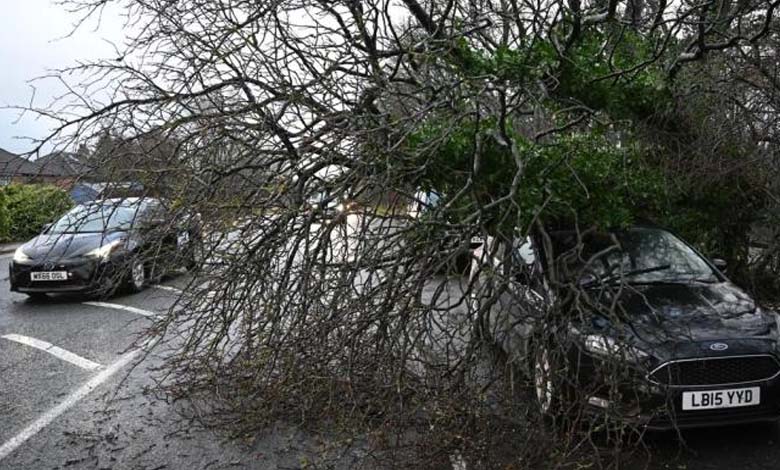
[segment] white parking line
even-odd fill
[[[151,285],[150,287],[175,293],[181,295],[184,291],[181,289],[170,286],[158,284],[154,284],[156,285]]]
[[[62,360],[87,370],[96,370],[102,366],[95,362],[89,360],[71,352],[55,346],[50,343],[34,338],[26,336],[14,334],[3,335],[2,338],[32,347],[48,353]]]
[[[88,395],[90,393],[133,360],[139,354],[141,350],[137,349],[126,354],[91,379],[68,396],[64,401],[47,411],[12,438],[0,446],[0,462],[36,434],[51,423],[66,411]]]
[[[119,304],[104,302],[92,301],[83,302],[84,305],[88,305],[92,306],[126,311],[140,315],[153,318],[158,317],[160,314],[151,311],[129,306]]]

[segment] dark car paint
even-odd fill
[[[730,282],[708,283],[691,282],[625,286],[617,295],[614,290],[600,292],[602,303],[617,300],[618,309],[628,315],[624,318],[609,321],[594,315],[590,332],[602,332],[608,336],[618,338],[650,355],[639,367],[638,375],[644,375],[650,391],[640,403],[639,411],[632,419],[652,429],[669,429],[675,427],[695,427],[780,419],[780,378],[775,377],[768,381],[754,382],[738,385],[742,387],[758,385],[762,390],[761,405],[747,409],[729,409],[698,411],[683,411],[680,407],[683,391],[730,389],[733,385],[714,386],[710,385],[664,386],[647,379],[651,372],[667,362],[686,359],[765,355],[777,358],[777,323],[773,314],[760,309],[749,295]],[[715,351],[710,347],[715,343],[722,343],[728,346],[725,350]],[[673,409],[674,416],[657,413],[660,408]]]
[[[775,313],[763,311],[749,295],[732,283],[704,256],[716,276],[717,282],[663,282],[643,284],[607,284],[588,287],[587,294],[604,309],[595,308],[586,324],[573,323],[572,327],[581,334],[602,334],[637,348],[650,356],[630,366],[638,381],[632,384],[631,394],[636,392],[638,382],[642,400],[634,400],[632,411],[622,417],[626,421],[633,421],[651,429],[708,426],[780,419],[780,377],[743,386],[760,386],[762,390],[762,404],[746,409],[732,409],[684,412],[679,409],[683,391],[700,389],[715,390],[729,388],[729,386],[661,386],[648,379],[650,372],[669,361],[688,359],[756,355],[769,355],[779,362],[778,347],[778,326]],[[502,296],[494,308],[499,314],[491,313],[488,328],[499,345],[511,356],[517,358],[530,358],[534,320],[523,319],[519,310],[529,313],[528,307],[518,307],[518,299],[545,298],[538,287],[514,283],[509,294]],[[600,358],[588,353],[576,339],[569,354],[571,363],[577,365],[577,379],[594,383]],[[723,351],[712,351],[712,343],[725,343],[729,347]],[[532,364],[527,359],[524,364],[526,372],[531,373]],[[534,305],[530,311],[544,309],[544,305]],[[658,415],[658,407],[666,409],[665,413]],[[603,312],[614,312],[607,317]],[[539,266],[538,272],[545,271]],[[535,297],[528,292],[536,292]]]
[[[35,262],[27,264],[15,262],[10,263],[9,270],[12,291],[28,293],[93,293],[110,292],[117,284],[126,268],[126,257],[117,257],[105,262],[83,258],[65,259],[60,259],[56,262]],[[30,282],[30,273],[43,270],[60,271],[68,271],[70,276],[68,281],[39,282],[35,283]]]
[[[148,213],[139,210],[134,225],[125,230],[110,230],[98,233],[49,233],[50,229],[22,245],[21,249],[31,260],[23,262],[12,261],[9,266],[9,275],[12,291],[31,293],[100,292],[111,291],[116,288],[128,269],[131,259],[135,256],[141,256],[151,265],[155,266],[155,272],[165,270],[178,264],[182,264],[182,255],[177,244],[177,231],[171,235],[172,230],[159,230],[159,220],[155,222]],[[104,261],[85,256],[88,252],[117,240],[124,240],[124,248]],[[37,282],[33,283],[29,278],[32,271],[51,271],[64,270],[69,272],[71,277],[68,281]],[[197,227],[186,227],[182,229],[191,232],[196,231]]]
[[[42,234],[22,245],[22,251],[34,261],[47,260],[54,261],[78,258],[93,250],[113,241],[120,239],[135,241],[135,237],[129,237],[130,233],[126,231],[113,231],[105,233],[70,233]],[[131,250],[135,246],[130,246]]]
[[[756,340],[774,340],[777,333],[775,320],[772,315],[758,308],[752,298],[730,282],[708,283],[691,282],[625,286],[621,289],[605,289],[595,293],[591,290],[593,297],[607,309],[614,303],[618,306],[617,312],[624,312],[621,318],[616,319],[617,327],[608,321],[602,326],[598,316],[592,317],[593,330],[608,329],[607,334],[626,339],[641,349],[652,351],[654,356],[667,360],[679,357],[694,357],[701,354],[714,355],[718,353],[700,345],[727,339],[734,342],[723,354],[733,354],[740,341],[746,341],[748,351],[756,346]]]

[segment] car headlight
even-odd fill
[[[25,253],[24,252],[20,246],[15,252],[13,257],[13,261],[15,262],[19,262],[21,263],[31,261],[31,258]]]
[[[613,357],[620,357],[627,360],[640,360],[648,357],[648,354],[638,348],[619,342],[608,336],[600,335],[587,335],[584,340],[584,347],[589,352],[598,355]]]
[[[343,202],[339,203],[336,207],[337,212],[353,212],[358,208],[358,204],[354,201],[346,201],[348,202]]]
[[[111,242],[100,247],[87,252],[84,256],[92,258],[96,258],[102,260],[107,260],[111,255],[113,253],[124,247],[124,240],[119,239]]]

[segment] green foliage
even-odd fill
[[[662,67],[654,62],[653,54],[654,50],[652,41],[630,31],[623,31],[614,35],[590,30],[571,50],[562,66],[559,76],[560,83],[556,93],[560,99],[574,99],[597,111],[604,112],[614,119],[623,119],[627,118],[644,119],[657,113],[667,111],[673,104],[672,94],[667,86],[665,73]]]
[[[0,191],[0,241],[4,241],[8,240],[8,236],[6,235],[10,233],[11,219],[7,202],[7,197],[4,191]]]
[[[584,32],[579,40],[561,57],[550,41],[531,40],[515,48],[501,47],[491,54],[475,49],[462,38],[455,46],[455,54],[462,72],[470,76],[490,75],[522,87],[530,80],[537,80],[549,75],[554,76],[558,84],[548,104],[554,108],[559,106],[558,102],[569,104],[572,100],[581,103],[595,111],[605,113],[614,119],[645,119],[654,115],[668,112],[673,107],[673,96],[667,84],[667,74],[654,55],[655,49],[653,39],[644,37],[633,31],[620,29],[613,31],[609,28],[606,30],[590,29]]]
[[[761,185],[757,185],[755,181],[750,181],[749,175],[736,172],[694,187],[689,184],[677,187],[670,196],[667,210],[664,212],[663,223],[676,231],[708,255],[724,258],[729,262],[731,275],[735,274],[747,258],[748,239],[751,227],[761,218],[767,201]]]
[[[657,38],[612,23],[584,29],[571,44],[555,49],[551,40],[532,39],[511,48],[501,47],[490,53],[463,38],[455,44],[454,63],[466,78],[489,77],[519,88],[542,82],[551,87],[542,105],[561,126],[580,115],[571,104],[583,104],[620,131],[620,138],[608,139],[597,126],[580,126],[554,136],[546,144],[531,142],[512,131],[511,115],[502,133],[495,117],[476,119],[472,116],[455,121],[436,115],[406,141],[420,156],[419,166],[425,169],[420,186],[451,197],[469,185],[450,208],[448,219],[459,220],[511,193],[483,217],[495,222],[508,213],[519,214],[519,219],[499,221],[517,227],[539,213],[544,220],[620,227],[638,218],[647,218],[674,229],[705,252],[727,258],[732,268],[746,258],[747,234],[766,204],[766,196],[750,188],[763,187],[744,171],[722,176],[708,175],[706,182],[674,171],[674,162],[697,150],[697,142],[709,142],[706,123],[716,111],[707,99],[696,109],[688,96],[684,107],[689,113],[681,112],[662,62],[656,57]],[[738,134],[726,136],[709,150],[717,159],[742,161],[755,151],[754,146],[740,144]],[[667,143],[656,136],[672,134],[676,140]],[[468,101],[455,105],[470,110]],[[559,31],[559,45],[566,34]],[[702,154],[698,158],[706,161],[710,156]],[[634,130],[645,129],[644,137]]]
[[[615,227],[628,225],[637,219],[658,213],[661,209],[666,195],[665,181],[661,173],[645,162],[643,148],[636,146],[619,148],[601,135],[580,133],[562,137],[553,145],[536,147],[528,160],[524,183],[518,196],[527,211],[538,212],[541,207],[545,207],[544,219],[567,222],[576,218],[580,223],[593,224],[602,227]]]
[[[20,241],[29,239],[39,234],[45,224],[52,222],[70,208],[73,204],[67,192],[55,186],[43,185],[11,184],[0,189],[0,238],[4,241]]]
[[[514,225],[526,223],[544,208],[544,219],[565,222],[578,218],[579,222],[604,226],[621,226],[643,216],[663,220],[669,211],[669,184],[658,167],[649,160],[649,151],[631,137],[631,132],[623,132],[618,146],[597,128],[578,129],[559,135],[550,143],[530,142],[514,131],[511,121],[501,130],[495,117],[476,119],[472,116],[454,122],[434,117],[406,140],[407,145],[419,159],[418,166],[425,169],[420,186],[447,195],[454,195],[470,182],[468,195],[450,206],[457,213],[447,217],[462,218],[510,193],[514,196],[495,205],[486,218],[496,220],[506,214],[507,205],[519,209],[520,220],[505,221]],[[628,30],[606,26],[600,29],[589,28],[561,55],[549,41],[533,39],[512,48],[502,47],[491,53],[470,45],[465,38],[456,43],[453,56],[462,73],[469,77],[492,76],[518,87],[552,76],[557,85],[545,104],[550,110],[560,110],[574,102],[580,103],[611,119],[642,120],[671,111],[674,101],[663,70],[655,61],[653,39]],[[563,123],[572,116],[565,111],[556,117]]]
[[[515,48],[499,47],[492,55],[471,47],[465,39],[461,39],[456,45],[455,55],[460,61],[461,71],[468,75],[474,76],[491,75],[501,80],[508,80],[518,86],[529,79],[543,78],[544,74],[558,66],[560,62],[557,54],[551,43],[533,38]]]
[[[517,135],[511,135],[515,152],[497,136],[496,121],[489,119],[478,122],[462,122],[459,126],[429,125],[410,139],[410,145],[430,151],[422,157],[429,160],[421,187],[448,195],[456,194],[470,180],[468,195],[453,205],[456,218],[465,217],[477,206],[484,207],[502,196],[512,193],[514,197],[496,205],[486,217],[497,219],[510,207],[519,209],[520,220],[506,221],[511,224],[525,224],[544,209],[542,216],[548,221],[563,222],[576,220],[604,227],[626,225],[636,218],[661,211],[666,195],[666,187],[662,174],[645,162],[643,149],[637,146],[619,148],[598,132],[576,133],[560,137],[552,144],[534,144]],[[477,172],[473,172],[476,153],[479,160]]]

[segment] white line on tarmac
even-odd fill
[[[155,284],[150,286],[150,287],[171,292],[178,294],[182,294],[184,290],[170,286],[158,284]]]
[[[55,346],[50,343],[34,338],[26,336],[14,334],[3,335],[2,338],[32,347],[48,353],[62,360],[87,370],[95,370],[101,367],[100,364],[89,360],[71,352]]]
[[[113,309],[117,310],[121,310],[152,318],[160,316],[159,314],[151,311],[129,306],[119,304],[104,302],[92,301],[83,302],[84,305],[88,305],[98,307]]]
[[[62,402],[49,410],[40,416],[15,436],[0,446],[0,462],[2,460],[51,423],[69,409],[133,360],[141,351],[139,348],[126,354],[103,370],[83,385],[73,392]]]

